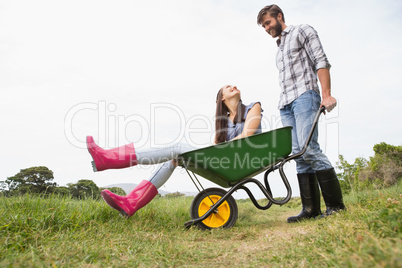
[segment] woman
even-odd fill
[[[259,102],[254,102],[246,106],[242,104],[239,91],[236,86],[226,85],[220,89],[217,95],[217,100],[215,124],[215,144],[231,140],[242,138],[256,134],[261,133],[261,114],[262,110]]]
[[[158,169],[151,176],[148,180],[144,180],[126,196],[120,196],[113,193],[108,190],[103,190],[101,194],[106,203],[113,208],[119,211],[123,215],[128,217],[132,216],[135,212],[150,202],[157,195],[158,190],[169,178],[177,165],[177,156],[186,152],[197,149],[183,143],[178,143],[174,145],[163,148],[151,149],[134,149],[133,143],[109,150],[105,150],[96,145],[92,137],[87,135],[87,148],[93,159],[92,165],[95,172],[110,169],[118,169],[133,166],[138,164],[145,165],[162,163]],[[243,105],[240,96],[240,92],[236,86],[226,85],[220,89],[217,95],[216,118],[216,127],[215,142],[216,144],[227,141],[241,138],[256,134],[261,132],[261,114],[262,110],[259,102],[254,102],[247,106]]]

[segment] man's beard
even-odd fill
[[[282,32],[283,31],[282,26],[276,18],[276,26],[274,28],[274,35],[272,35],[273,38],[278,37]]]

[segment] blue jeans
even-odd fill
[[[295,100],[280,110],[281,119],[283,126],[292,126],[292,153],[296,154],[301,151],[308,137],[310,131],[312,127],[315,116],[320,106],[321,98],[319,94],[313,90],[309,90],[300,96]],[[316,128],[306,151],[303,155],[295,159],[296,163],[297,173],[316,173],[314,172],[333,168],[329,160],[325,154],[323,154],[318,141],[318,128]]]

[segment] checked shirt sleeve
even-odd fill
[[[322,68],[328,69],[332,68],[330,64],[325,53],[317,32],[314,28],[308,25],[303,25],[299,29],[299,40],[304,46],[307,54],[312,62],[312,66],[314,67],[315,71]]]

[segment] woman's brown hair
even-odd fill
[[[215,143],[217,144],[226,141],[228,128],[228,124],[229,110],[228,108],[222,100],[223,94],[223,86],[218,92],[216,100],[216,104],[215,125]],[[234,119],[234,124],[244,122],[245,105],[243,105],[241,99],[238,104],[237,109],[236,115]]]

